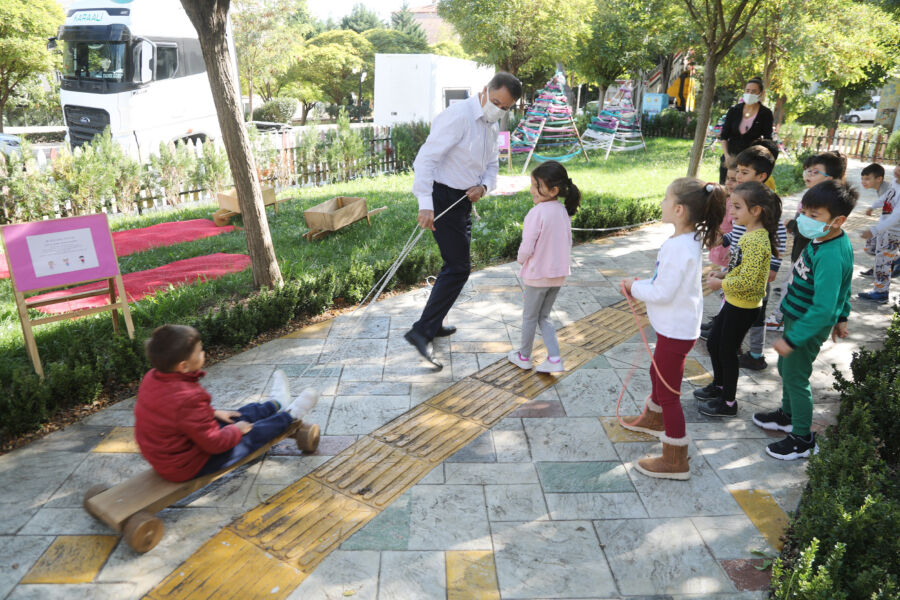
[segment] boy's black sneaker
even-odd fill
[[[739,355],[739,368],[757,371],[761,371],[767,369],[768,365],[764,357],[754,358],[749,351]]]
[[[774,411],[755,413],[752,419],[753,423],[766,430],[777,431],[782,431],[788,433],[792,432],[792,423],[791,416],[787,414],[780,408]]]
[[[861,272],[858,274],[863,277],[873,277],[874,273],[872,268],[868,269]]]
[[[733,417],[737,415],[738,409],[736,400],[730,407],[725,401],[720,398],[716,398],[700,404],[698,409],[701,414],[713,417]]]
[[[814,432],[804,437],[789,433],[787,437],[780,441],[769,444],[766,448],[766,453],[775,458],[782,460],[794,460],[800,458],[808,458],[812,455],[818,453],[818,448]]]
[[[712,383],[704,387],[693,391],[694,397],[698,400],[705,401],[721,398],[721,388]]]

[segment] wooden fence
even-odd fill
[[[882,161],[895,161],[899,159],[898,152],[887,153],[887,147],[889,136],[880,129],[867,130],[863,129],[853,129],[837,130],[833,128],[825,129],[809,127],[804,130],[802,141],[800,145],[804,148],[808,148],[817,152],[821,151],[836,150],[851,158],[867,161],[877,162]]]

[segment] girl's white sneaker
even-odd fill
[[[565,370],[563,363],[561,359],[557,362],[552,362],[548,359],[543,362],[537,366],[536,371],[543,373],[555,373],[564,372]]]
[[[319,399],[319,393],[313,388],[306,388],[300,394],[287,409],[287,410],[295,420],[300,420],[315,407]]]
[[[273,401],[278,404],[280,410],[285,410],[292,402],[287,378],[285,373],[280,368],[274,372],[272,385],[268,400]]]
[[[513,350],[508,353],[508,360],[512,363],[518,367],[522,369],[529,370],[533,368],[533,365],[531,359],[527,359],[522,357],[519,351]]]

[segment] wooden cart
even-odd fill
[[[181,483],[171,482],[162,478],[152,468],[110,488],[101,484],[91,487],[83,496],[83,507],[91,516],[123,534],[128,545],[137,552],[144,553],[155,547],[161,539],[164,531],[163,522],[154,514],[211,483],[231,471],[259,457],[280,441],[288,437],[294,437],[299,449],[304,452],[314,452],[318,447],[320,436],[320,427],[314,424],[305,425],[300,421],[294,421],[285,432],[229,468]]]
[[[217,226],[225,226],[229,224],[232,217],[241,213],[236,188],[233,188],[225,192],[218,193],[217,198],[220,208],[212,214],[212,219]],[[264,186],[261,188],[264,206],[273,206],[277,214],[277,200],[274,187]]]
[[[319,239],[332,232],[364,219],[371,225],[371,216],[388,208],[383,207],[369,211],[364,198],[342,196],[334,198],[305,210],[304,215],[309,231],[303,236],[308,240]]]

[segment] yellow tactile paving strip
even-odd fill
[[[447,600],[500,600],[499,586],[496,571],[493,552],[489,551],[447,551],[445,555],[447,586]]]
[[[20,582],[24,584],[38,584],[42,583],[69,584],[92,582],[116,545],[120,537],[113,535],[61,535],[56,538]]]
[[[605,308],[559,331],[565,373],[545,374],[521,370],[503,359],[464,379],[371,433],[264,503],[238,518],[190,557],[149,594],[148,598],[194,598],[283,597],[306,577],[333,550],[440,463],[524,403],[532,399],[593,358],[638,332],[627,304],[618,303],[615,308]],[[448,552],[448,581],[454,598],[496,598],[499,594],[479,596],[464,582],[464,574],[478,572],[484,590],[497,589],[492,553]],[[246,552],[237,570],[226,566],[235,552]],[[536,363],[546,358],[546,348],[539,344],[533,353]],[[309,334],[322,335],[323,328]]]
[[[102,439],[92,451],[98,453],[139,453],[140,451],[134,436],[134,428],[117,426],[112,429],[107,436]]]
[[[732,495],[750,519],[772,547],[779,551],[783,548],[782,536],[786,531],[789,524],[789,517],[777,503],[773,496],[764,490],[752,489],[748,490],[731,490]]]

